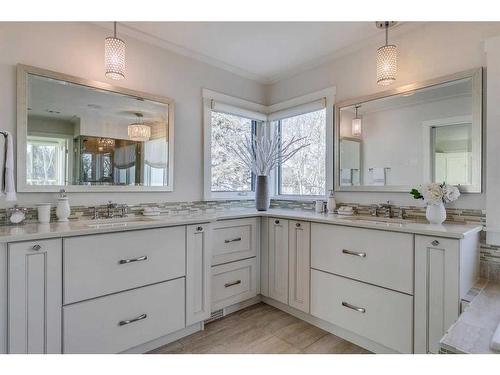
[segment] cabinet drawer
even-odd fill
[[[412,353],[412,315],[413,297],[405,294],[389,290],[316,270],[312,270],[311,289],[311,314],[317,317],[402,353]]]
[[[63,348],[63,353],[118,353],[181,329],[185,327],[185,278],[178,279],[133,290],[70,305],[63,308],[64,343]]]
[[[256,258],[251,258],[240,261],[212,267],[212,311],[214,311],[231,305],[251,298],[257,295],[257,280]]]
[[[242,219],[222,221],[214,224],[213,231],[212,265],[216,265],[252,257],[256,256],[258,237],[257,217],[248,219]]]
[[[171,279],[185,276],[185,226],[144,230],[69,238],[64,240],[64,303],[67,304]]]
[[[414,244],[413,235],[409,234],[366,229],[345,227],[325,224],[313,224],[311,230],[311,267],[320,270],[355,279],[407,293],[413,294],[413,281],[414,259],[413,252]]]

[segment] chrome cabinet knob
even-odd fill
[[[202,232],[203,231],[203,227],[201,226],[199,226],[195,229],[199,232]]]
[[[41,245],[37,244],[36,244],[32,246],[32,250],[37,251],[39,251],[41,249]]]
[[[300,223],[296,223],[296,227],[301,227],[301,224]]]
[[[276,221],[273,223],[278,224],[281,222],[279,220],[274,220]]]
[[[437,240],[434,240],[430,243],[434,246],[437,246],[441,243]]]

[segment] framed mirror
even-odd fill
[[[173,120],[174,102],[168,98],[122,88],[25,65],[18,65],[17,130],[17,184],[19,192],[55,192],[64,188],[67,192],[126,191],[173,191],[173,155],[174,127]]]
[[[339,103],[336,107],[335,144],[335,191],[377,191],[408,192],[412,187],[431,182],[444,182],[458,186],[462,192],[473,193],[481,193],[482,147],[482,69],[475,69],[433,80],[417,83],[366,97],[358,98]]]

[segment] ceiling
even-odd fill
[[[121,22],[118,26],[118,34],[125,34],[160,46],[263,83],[271,83],[313,67],[338,55],[347,49],[371,39],[383,43],[384,37],[383,31],[376,28],[374,22]],[[101,23],[105,28],[110,28],[112,23]]]

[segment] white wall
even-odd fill
[[[486,44],[487,62],[490,67],[487,82],[487,93],[489,105],[487,113],[488,129],[488,137],[485,143],[487,147],[487,158],[491,161],[487,166],[487,172],[488,176],[487,185],[487,242],[496,245],[500,245],[500,170],[498,161],[499,157],[498,151],[500,147],[500,107],[498,104],[500,101],[500,36],[489,39]]]
[[[399,59],[398,64],[398,80],[390,87],[395,87],[414,82],[438,77],[486,65],[484,50],[484,42],[487,38],[500,34],[500,23],[460,23],[427,23],[418,28],[403,25],[390,36],[390,41],[398,46]],[[272,104],[330,86],[336,86],[337,91],[336,102],[370,94],[388,89],[376,84],[375,71],[376,48],[384,42],[382,33],[379,40],[357,51],[310,70],[268,86],[267,97],[268,104]],[[407,193],[357,193],[339,192],[336,197],[342,202],[376,203],[390,200],[397,204],[415,204],[414,200]],[[485,193],[481,194],[468,194],[460,198],[454,205],[455,207],[470,208],[485,208]],[[483,191],[487,188],[483,182]]]
[[[127,70],[126,79],[119,82],[108,80],[104,77],[104,39],[111,32],[91,23],[13,23],[1,22],[0,28],[0,128],[16,133],[16,63],[22,63],[98,81],[102,81],[132,89],[170,97],[175,100],[175,160],[174,193],[115,193],[111,194],[91,193],[70,194],[71,204],[91,204],[104,203],[109,199],[122,203],[198,200],[202,199],[203,181],[202,136],[202,106],[201,89],[204,87],[263,104],[265,100],[264,87],[260,84],[225,71],[125,36],[120,36],[127,42]],[[18,204],[26,205],[42,201],[55,201],[55,194],[26,193],[18,195]],[[0,199],[0,208],[8,206]]]

